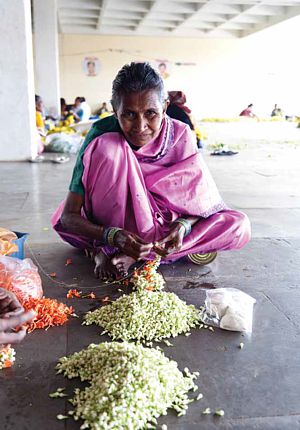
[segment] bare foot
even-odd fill
[[[97,278],[104,279],[116,278],[119,274],[119,273],[116,266],[112,264],[111,259],[107,256],[101,251],[94,257],[95,265],[94,273]]]
[[[111,259],[111,263],[115,268],[120,275],[123,276],[127,276],[129,267],[134,263],[137,261],[133,258],[124,254],[118,254]]]

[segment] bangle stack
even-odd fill
[[[115,235],[116,235],[118,231],[122,230],[121,228],[117,227],[107,227],[109,228],[105,228],[103,232],[102,239],[104,243],[105,244],[110,246],[113,247],[115,246],[114,241]]]
[[[183,218],[178,218],[175,222],[175,223],[179,223],[184,226],[185,230],[185,232],[184,237],[185,237],[191,233],[192,229],[191,223],[187,220]]]

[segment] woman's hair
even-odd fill
[[[119,107],[122,95],[125,94],[141,92],[147,90],[157,90],[162,104],[165,100],[165,94],[164,85],[162,79],[157,72],[153,69],[149,63],[140,63],[132,62],[132,63],[124,65],[115,78],[112,85],[112,98],[111,103],[115,111]]]
[[[35,95],[35,103],[37,103],[41,101],[41,96],[40,96],[36,94]]]

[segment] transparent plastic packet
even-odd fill
[[[34,264],[31,259],[27,258],[23,260],[16,258],[0,255],[0,287],[13,292],[21,303],[30,297],[37,298],[41,298],[43,294],[42,284],[38,269]]]
[[[207,290],[206,293],[205,307],[201,315],[201,319],[203,323],[231,331],[245,332],[249,334],[252,334],[253,312],[253,307],[256,301],[253,297],[235,288],[219,288],[217,289]]]

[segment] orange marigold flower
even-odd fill
[[[67,298],[71,298],[75,297],[80,298],[81,296],[81,292],[80,292],[76,289],[70,289],[67,294]]]

